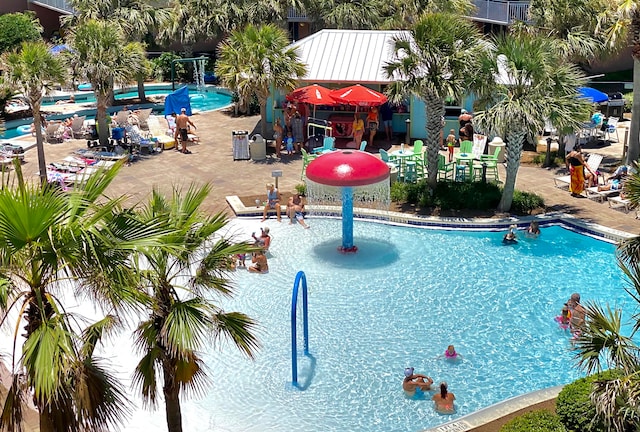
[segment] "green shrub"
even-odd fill
[[[592,419],[596,416],[596,411],[594,406],[591,401],[590,397],[593,382],[600,379],[614,379],[622,374],[618,371],[607,371],[600,374],[593,375],[579,379],[565,386],[556,399],[556,412],[561,421],[568,430],[587,432],[604,432],[607,430],[601,421],[591,424]]]
[[[484,210],[496,208],[500,200],[501,194],[500,188],[496,184],[490,183],[475,182],[471,183],[465,182],[444,182],[437,185],[433,198],[433,205],[437,206],[445,210],[459,210],[463,209]]]
[[[300,183],[294,186],[298,194],[302,196],[306,196],[306,184],[302,183]]]
[[[524,414],[513,419],[500,428],[500,432],[565,432],[566,430],[562,423],[557,415],[547,410],[536,410]]]
[[[511,212],[520,215],[526,215],[530,214],[532,210],[542,207],[544,207],[544,199],[540,196],[534,193],[525,192],[516,190],[514,192],[513,200],[511,208]]]
[[[406,201],[407,195],[407,183],[399,182],[392,182],[390,190],[390,197],[393,202],[397,202]]]
[[[564,166],[564,159],[558,155],[558,151],[552,151],[550,155],[551,158],[550,165],[552,167]],[[537,165],[544,165],[546,158],[546,152],[542,152],[535,155],[533,159],[533,163]]]
[[[173,60],[180,59],[180,56],[172,52],[164,52],[159,57],[152,60],[155,80],[163,81],[167,81],[171,79],[171,64]],[[175,79],[184,79],[187,74],[184,62],[176,62],[174,65]]]

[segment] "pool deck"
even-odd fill
[[[194,115],[191,120],[196,124],[200,143],[189,146],[193,154],[185,155],[173,150],[167,150],[160,154],[145,157],[141,160],[123,168],[106,193],[111,196],[128,195],[131,202],[140,202],[147,199],[153,186],[168,193],[174,185],[187,185],[192,182],[198,183],[211,182],[212,192],[205,203],[204,209],[211,212],[227,212],[230,217],[235,216],[225,198],[265,193],[265,184],[274,180],[271,175],[273,170],[282,170],[282,176],[279,180],[280,191],[293,191],[300,180],[302,162],[299,155],[285,156],[278,160],[271,154],[263,161],[242,160],[234,161],[232,151],[232,130],[248,130],[251,136],[260,131],[256,127],[259,121],[259,116],[241,117],[235,118],[221,112],[208,112]],[[601,203],[585,198],[572,198],[569,193],[554,186],[553,178],[565,174],[564,169],[549,170],[531,166],[521,166],[517,180],[517,188],[542,195],[551,214],[544,217],[574,218],[576,224],[581,224],[589,229],[595,225],[605,226],[622,238],[627,233],[637,235],[640,231],[640,220],[635,218],[635,212],[626,213],[610,208],[606,203]],[[432,430],[440,432],[451,431],[465,431],[528,405],[555,397],[560,388],[554,388],[525,395],[501,403]],[[47,163],[61,160],[77,149],[86,148],[86,140],[73,140],[60,144],[45,144]],[[24,176],[36,179],[38,168],[37,156],[34,147],[35,139],[31,137],[10,140],[30,148],[26,153],[23,168]],[[614,144],[585,150],[604,154],[607,167],[613,168],[619,163],[622,153],[622,144]],[[407,215],[395,215],[399,222],[407,221]],[[460,224],[474,221],[456,218],[454,222]],[[255,208],[247,211],[259,221]],[[400,141],[392,143],[378,142],[386,148]],[[500,177],[504,179],[504,168],[500,166]],[[505,218],[504,223],[512,222],[512,218]],[[377,147],[373,147],[370,151],[377,153]],[[276,223],[272,217],[267,223]],[[239,200],[235,198],[236,207]],[[484,223],[476,220],[476,224]]]
[[[248,130],[251,137],[260,130],[255,128],[259,121],[259,116],[241,117],[235,118],[221,112],[208,112],[195,115],[191,119],[198,127],[197,133],[201,140],[199,144],[189,146],[193,153],[187,156],[171,149],[157,155],[149,156],[124,168],[107,191],[112,195],[127,194],[135,201],[143,200],[154,187],[167,191],[175,184],[186,185],[192,182],[210,182],[213,186],[211,194],[204,206],[207,211],[225,211],[234,216],[224,197],[229,196],[245,196],[265,193],[264,184],[274,180],[271,176],[273,170],[282,170],[282,176],[279,180],[279,190],[292,192],[297,184],[301,183],[300,176],[302,161],[300,155],[286,156],[277,160],[272,153],[263,161],[241,160],[233,161],[231,135],[233,130]],[[635,212],[626,213],[609,207],[606,202],[601,203],[585,198],[574,198],[566,191],[554,186],[553,177],[566,174],[564,168],[549,170],[534,166],[521,166],[518,173],[517,188],[539,194],[544,198],[549,212],[566,214],[579,219],[588,224],[600,224],[619,231],[635,234],[640,233],[640,220],[635,218]],[[59,161],[77,149],[86,148],[86,140],[72,140],[61,144],[45,144],[47,162]],[[619,163],[622,152],[622,144],[614,144],[585,150],[605,154],[604,165],[614,168]],[[28,150],[23,167],[24,175],[35,177],[38,170],[36,150]],[[34,145],[35,139],[31,137],[10,140],[28,147]],[[380,141],[381,146],[388,148],[399,141],[392,143]],[[500,165],[500,176],[504,179],[504,168]],[[368,151],[377,152],[377,146]]]

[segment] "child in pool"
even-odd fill
[[[541,232],[539,227],[539,223],[536,221],[532,221],[527,229],[526,234],[527,237],[535,238],[539,236]]]
[[[570,322],[571,313],[568,306],[568,303],[565,303],[561,311],[560,320],[561,324],[568,325]]]
[[[449,345],[444,353],[445,358],[450,359],[454,359],[461,358],[461,357],[456,351],[454,345]]]

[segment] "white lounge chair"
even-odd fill
[[[611,137],[615,136],[615,142],[619,142],[618,137],[617,130],[617,126],[619,119],[618,117],[609,117],[607,124],[607,128],[605,130],[605,140],[609,141],[610,142],[612,141]]]
[[[75,139],[81,139],[85,137],[86,131],[84,125],[86,116],[77,117],[73,118],[71,126],[72,137]]]
[[[611,189],[598,191],[598,187],[591,187],[585,189],[586,196],[591,199],[602,202],[610,197],[614,197],[620,193],[620,190],[615,190]]]
[[[609,197],[608,199],[609,207],[615,209],[621,209],[625,211],[625,212],[629,212],[631,210],[632,206],[631,200],[624,198],[620,196],[617,196],[613,197]]]

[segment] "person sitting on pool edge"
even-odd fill
[[[404,377],[403,382],[403,389],[406,395],[412,397],[416,394],[416,390],[418,389],[422,391],[430,390],[430,386],[433,384],[433,380],[429,377],[425,375],[419,374],[414,374],[414,367],[409,367],[404,370],[405,379]]]
[[[275,209],[278,223],[281,221],[280,194],[279,192],[275,187],[273,183],[266,184],[267,194],[267,201],[264,208],[262,222],[266,221],[268,211],[271,209]]]
[[[433,395],[432,399],[435,405],[434,407],[437,412],[443,414],[451,414],[455,413],[454,402],[456,396],[452,393],[448,392],[448,386],[446,382],[440,382],[440,392]]]

